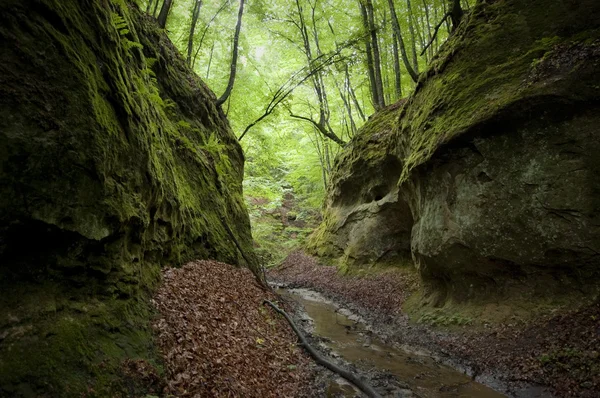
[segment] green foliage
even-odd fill
[[[129,27],[129,25],[125,18],[120,15],[116,13],[112,12],[111,15],[111,20],[114,27],[118,32],[121,37],[120,40],[123,47],[126,51],[129,57],[133,56],[132,55],[131,50],[135,48],[143,51],[143,45],[137,41],[133,41],[126,37],[128,35],[131,33]]]

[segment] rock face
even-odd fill
[[[324,221],[310,239],[310,244],[316,254],[322,257],[339,258],[342,267],[363,265],[410,259],[410,234],[413,221],[409,206],[400,196],[396,185],[401,172],[401,162],[393,152],[392,140],[397,126],[396,121],[401,102],[381,111],[365,124],[361,131],[338,156],[329,184]]]
[[[525,2],[502,0],[477,3],[420,80],[414,93],[396,113],[387,128],[376,126],[379,120],[390,115],[376,115],[342,153],[329,189],[324,222],[309,243],[315,253],[335,258],[344,265],[369,266],[388,250],[371,242],[390,238],[389,245],[409,251],[435,306],[450,298],[462,299],[504,291],[517,285],[529,291],[583,289],[597,282],[600,268],[600,159],[600,32],[597,28],[600,12],[598,2],[540,1]],[[358,196],[352,186],[344,183],[349,180],[372,181],[385,176],[391,178],[379,201],[365,194]],[[363,157],[380,159],[368,169],[355,160]],[[341,232],[349,230],[363,237],[359,246]],[[373,253],[348,263],[352,251]],[[377,145],[368,137],[386,135],[386,143]],[[367,214],[361,209],[370,209],[368,216],[351,218],[345,214]],[[393,201],[394,209],[379,217]]]
[[[0,309],[0,396],[37,396],[40,389],[50,396],[80,396],[85,389],[101,396],[115,396],[135,385],[118,378],[120,361],[127,357],[155,362],[148,325],[151,314],[147,296],[157,283],[161,264],[176,265],[193,258],[210,258],[234,264],[246,263],[233,240],[241,246],[254,267],[249,221],[242,197],[243,155],[224,115],[215,107],[215,96],[199,78],[192,73],[156,23],[124,0],[40,0],[7,0],[0,7]]]

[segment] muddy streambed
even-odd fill
[[[405,389],[403,393],[399,391],[390,391],[391,396],[413,396],[427,398],[450,397],[497,398],[504,395],[474,381],[468,376],[454,369],[440,363],[425,353],[387,344],[376,337],[362,319],[344,309],[340,308],[318,293],[307,289],[277,289],[281,295],[299,304],[304,311],[300,316],[301,327],[331,350],[331,356],[345,362],[353,364],[358,368],[365,371],[367,375],[378,374],[390,375],[398,379]],[[356,395],[356,390],[339,378],[327,387],[327,396],[337,396],[352,397]]]

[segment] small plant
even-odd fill
[[[130,58],[131,56],[131,49],[136,48],[143,50],[143,46],[140,42],[130,40],[126,37],[130,32],[129,25],[124,17],[116,13],[111,13],[112,24],[118,32],[121,39],[121,43],[123,47],[127,53]]]

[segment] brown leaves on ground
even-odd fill
[[[298,396],[311,379],[307,358],[296,344],[297,339],[286,322],[270,309],[262,305],[264,299],[274,300],[275,296],[260,289],[250,271],[214,261],[195,261],[179,269],[169,269],[164,272],[164,281],[155,298],[155,303],[162,317],[154,324],[158,335],[158,343],[165,359],[168,382],[166,393],[182,397],[289,397]]]
[[[505,326],[496,327],[492,332],[478,333],[444,341],[446,348],[458,355],[474,360],[484,368],[498,369],[508,379],[551,386],[558,397],[600,397],[600,304],[598,302],[575,311],[538,320],[527,327]]]
[[[279,268],[268,273],[275,280],[317,290],[369,310],[374,319],[380,319],[382,314],[386,320],[396,317],[395,325],[404,325],[393,331],[404,344],[427,346],[430,350],[445,353],[456,359],[466,360],[481,372],[487,372],[498,375],[510,383],[530,383],[550,386],[558,397],[600,397],[600,302],[585,306],[578,310],[539,319],[526,326],[508,325],[494,326],[485,331],[466,329],[462,331],[433,330],[426,325],[407,324],[399,318],[403,301],[414,289],[415,283],[410,277],[386,272],[366,278],[348,277],[338,274],[336,268],[319,265],[316,259],[301,252],[295,252],[290,255]]]
[[[269,276],[275,280],[284,281],[296,287],[308,287],[327,292],[348,301],[359,304],[369,310],[377,311],[380,315],[388,317],[400,314],[403,302],[416,288],[418,282],[414,275],[401,273],[396,269],[392,269],[364,277],[350,276],[340,276],[336,267],[320,265],[314,257],[308,256],[300,251],[295,251],[289,255],[281,266],[269,272]]]

